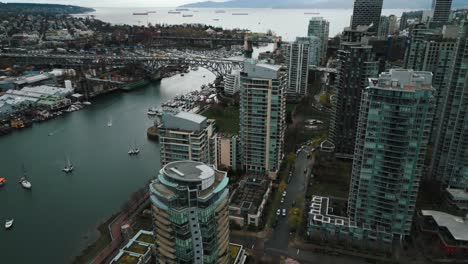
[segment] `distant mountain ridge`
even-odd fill
[[[4,3],[0,2],[0,14],[10,13],[14,14],[21,13],[50,13],[71,14],[75,14],[96,11],[92,8],[90,8],[72,5],[52,4],[23,3]]]
[[[183,5],[182,7],[195,8],[310,8],[335,9],[352,8],[354,0],[275,0],[229,0],[231,1],[221,2],[206,1]],[[384,0],[384,8],[395,9],[430,9],[432,1],[430,0],[414,0],[410,1],[406,0]],[[459,8],[468,7],[468,0],[454,0],[451,8]]]

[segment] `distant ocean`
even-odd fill
[[[169,14],[168,11],[175,11],[175,8],[140,8],[142,7],[129,8],[97,7],[95,12],[88,13],[88,15],[93,15],[98,19],[115,24],[124,24],[141,25],[149,23],[181,24],[188,23],[199,23],[231,29],[236,28],[246,29],[256,32],[265,32],[270,29],[278,35],[282,36],[284,40],[293,40],[298,36],[307,36],[308,20],[312,17],[323,17],[330,22],[330,37],[342,32],[343,28],[349,26],[350,20],[352,13],[352,9],[326,9],[318,10],[304,9],[214,9],[194,8],[187,11],[181,11],[180,14]],[[400,17],[403,12],[409,10],[395,9],[383,9],[382,15],[388,15],[393,14]],[[133,15],[134,12],[139,13],[150,11],[155,11],[155,13],[150,13],[146,16],[142,15]],[[243,13],[248,15],[233,15],[233,13]],[[184,14],[194,16],[189,16],[183,17]],[[225,11],[223,14],[219,10]]]

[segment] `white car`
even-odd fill
[[[278,217],[281,213],[281,209],[278,209],[276,214],[277,214]]]
[[[282,216],[286,216],[286,209],[282,209]]]
[[[281,198],[281,199],[280,203],[284,203],[284,198]]]
[[[282,197],[286,197],[287,193],[285,190],[282,195]]]

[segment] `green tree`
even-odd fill
[[[284,192],[285,188],[286,190],[287,185],[285,181],[283,181],[285,180],[281,181],[278,187],[278,191],[281,193]]]
[[[289,226],[291,230],[297,230],[298,227],[299,229],[301,222],[302,224],[302,217],[301,212],[299,208],[291,208],[289,212],[288,223]]]
[[[295,163],[296,159],[296,155],[292,152],[290,152],[289,154],[288,152],[287,159],[286,157],[288,164],[290,164],[290,165]]]

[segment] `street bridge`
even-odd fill
[[[23,65],[32,65],[67,66],[71,67],[82,66],[122,66],[130,64],[142,64],[148,73],[153,73],[158,71],[161,67],[173,65],[182,65],[202,67],[207,69],[212,72],[218,77],[222,77],[228,74],[235,68],[243,69],[243,59],[224,59],[195,56],[188,56],[184,57],[176,56],[154,56],[136,55],[132,56],[126,55],[121,56],[84,54],[75,55],[65,54],[40,54],[0,53],[0,57],[14,59],[16,64]]]

